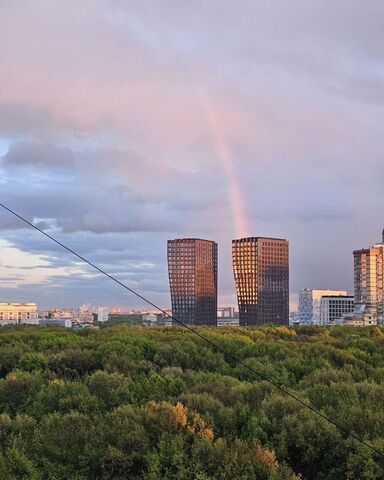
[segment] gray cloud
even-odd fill
[[[383,1],[325,0],[286,2],[282,0],[201,1],[193,2],[96,0],[57,2],[46,0],[26,4],[17,0],[0,4],[0,156],[2,138],[8,147],[0,162],[0,198],[26,217],[164,305],[168,303],[166,267],[166,239],[185,235],[213,238],[220,243],[220,293],[225,302],[234,301],[230,254],[230,239],[245,232],[236,232],[236,217],[245,216],[249,234],[284,236],[291,240],[292,292],[303,287],[352,288],[351,250],[378,240],[382,225],[384,161],[382,156],[384,79]],[[97,277],[86,278],[87,269],[80,268],[80,277],[61,273],[44,282],[3,288],[3,294],[15,298],[34,297],[45,305],[81,303],[86,300],[105,303],[136,304]],[[0,237],[17,248],[49,260],[48,268],[78,267],[74,259],[5,213],[0,211]],[[236,195],[243,201],[244,213],[234,200]]]
[[[49,127],[50,124],[53,120],[48,112],[43,109],[40,109],[36,106],[32,106],[28,104],[24,105],[15,102],[13,103],[8,103],[5,98],[0,105],[0,133],[7,136],[20,135],[33,132],[40,133]]]
[[[8,152],[3,158],[3,164],[5,168],[10,167],[18,168],[27,166],[31,167],[46,168],[50,170],[54,170],[57,168],[70,168],[74,162],[74,155],[72,151],[67,148],[61,148],[51,144],[45,143],[41,143],[17,142],[19,143],[12,144]]]

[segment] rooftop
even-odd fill
[[[249,241],[262,240],[266,240],[281,241],[288,242],[288,240],[282,238],[270,237],[256,236],[254,237],[246,237],[232,240],[232,242],[243,241]]]

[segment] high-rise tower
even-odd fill
[[[168,266],[173,316],[184,323],[199,325],[217,325],[217,279],[218,247],[216,242],[191,238],[168,240]]]
[[[233,268],[238,300],[240,325],[258,325],[266,323],[288,324],[289,320],[289,244],[287,240],[261,237],[251,237],[232,240],[232,252]]]
[[[355,302],[356,311],[355,316],[356,321],[360,320],[359,324],[368,325],[379,323],[384,323],[384,234],[383,237],[383,242],[368,248],[354,251],[354,280]]]

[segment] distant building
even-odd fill
[[[55,326],[67,328],[71,328],[72,326],[72,322],[70,319],[66,318],[47,318],[43,319],[39,319],[39,325],[44,326]]]
[[[218,248],[217,243],[208,240],[185,238],[185,239],[168,240],[168,265],[172,307],[172,314],[175,319],[187,324],[202,325],[217,325],[217,262]]]
[[[72,319],[74,318],[74,314],[73,311],[69,310],[56,310],[52,311],[52,317],[55,318],[63,318]]]
[[[320,325],[331,325],[337,323],[343,323],[343,318],[347,315],[351,314],[354,310],[355,304],[354,300],[354,296],[342,295],[344,296],[338,296],[326,295],[321,298],[320,313]]]
[[[290,312],[289,317],[289,325],[292,326],[297,326],[300,324],[299,320],[299,316],[298,312],[294,311],[295,312]]]
[[[119,307],[111,307],[110,312],[110,314],[114,314],[121,315],[122,313],[122,309]]]
[[[87,304],[83,304],[79,309],[80,314],[84,315],[87,314],[91,313],[90,306]]]
[[[354,304],[354,297],[349,297],[347,291],[342,290],[316,289],[303,289],[299,291],[299,305],[298,318],[300,325],[325,325],[333,322],[347,313],[353,312]]]
[[[217,326],[220,327],[236,326],[237,328],[239,325],[239,318],[229,317],[222,317],[217,319]]]
[[[90,310],[82,307],[78,310],[75,310],[73,313],[72,322],[77,323],[93,323],[95,319],[96,317],[97,319],[97,314],[94,315]]]
[[[234,318],[235,316],[235,308],[233,307],[219,307],[217,311],[217,317],[220,318]]]
[[[157,321],[157,315],[155,314],[149,313],[147,314],[143,314],[142,317],[142,322],[145,324],[155,324]]]
[[[104,322],[108,321],[110,313],[110,311],[108,307],[99,307],[97,310],[97,321],[100,322]]]
[[[234,276],[238,300],[240,325],[258,325],[266,323],[288,324],[289,320],[289,244],[287,240],[261,237],[251,237],[232,240],[232,255]]]
[[[345,325],[360,327],[376,325],[376,320],[373,320],[371,316],[366,314],[363,306],[355,306],[355,310],[352,313],[344,315],[342,320],[342,324]]]
[[[0,303],[0,325],[14,324],[37,324],[38,322],[37,306],[36,303]]]
[[[72,322],[72,324],[71,328],[75,330],[88,329],[99,329],[99,327],[91,323],[86,323]]]
[[[384,231],[383,233],[382,243],[377,244],[369,248],[354,251],[354,286],[356,313],[356,322],[363,325],[380,324],[384,323]]]
[[[157,314],[156,313],[157,321],[157,325],[160,326],[173,326],[172,321],[173,323],[172,317],[172,313],[171,309],[162,309],[162,312]]]
[[[163,321],[163,326],[169,327],[173,327],[175,325],[172,319],[168,318],[165,318]]]

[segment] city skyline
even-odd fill
[[[357,0],[338,3],[317,0],[309,5],[289,5],[281,0],[265,3],[242,0],[237,4],[209,0],[198,7],[169,1],[151,5],[141,2],[66,2],[56,5],[44,0],[34,3],[2,2],[0,6],[1,65],[0,112],[0,149],[1,195],[8,205],[161,306],[169,305],[166,251],[167,238],[188,237],[214,238],[220,246],[219,305],[237,305],[231,265],[231,239],[254,235],[289,238],[291,262],[291,308],[297,303],[297,291],[306,287],[353,290],[353,251],[371,244],[382,224],[384,163],[381,159],[383,91],[382,43],[383,5],[375,0],[362,8]],[[84,302],[135,307],[141,304],[4,212],[0,212],[0,301],[35,301],[43,307],[79,305]]]
[[[266,237],[247,237],[232,240],[232,264],[237,301],[238,312],[241,319],[240,324],[245,325],[269,323],[288,323],[288,314],[300,312],[300,296],[302,292],[309,291],[320,292],[321,296],[325,292],[333,292],[329,289],[321,290],[304,288],[297,291],[298,301],[293,309],[289,300],[289,242],[285,239]],[[210,275],[206,276],[208,264],[201,263],[200,269],[198,259],[210,256],[213,270],[214,287],[214,303],[216,307],[212,311],[218,312],[219,307],[223,307],[218,302],[218,244],[214,241],[188,237],[167,241],[167,255],[169,290],[172,310],[178,310],[176,303],[180,303],[180,299],[175,303],[174,299],[181,292],[180,288],[181,284],[176,277],[180,277],[181,269],[188,269],[190,263],[195,265],[197,271],[185,272],[189,274],[182,280],[189,284],[191,279],[194,289],[205,290],[205,283],[210,279]],[[356,307],[360,303],[366,303],[360,290],[361,272],[359,272],[357,281],[356,257],[372,251],[380,252],[379,278],[378,295],[382,296],[382,251],[384,243],[384,230],[383,228],[381,242],[374,244],[371,248],[353,251],[354,263],[354,288]],[[251,296],[255,305],[259,303],[259,297],[273,295],[277,291],[284,292],[284,303],[288,302],[285,308],[275,305],[277,298],[273,302],[261,300],[263,312],[261,316],[262,320],[257,320],[258,312],[251,310],[247,311]],[[213,324],[213,321],[201,320],[206,308],[205,304],[202,311],[192,315],[194,319],[182,319],[182,323]],[[59,308],[72,308],[74,304],[65,306],[57,304],[46,309]],[[204,249],[206,244],[211,244],[215,249],[209,254]],[[254,252],[245,252],[248,248],[249,242],[256,242],[254,246]],[[149,304],[153,306],[151,299],[147,297],[148,302],[138,307],[144,310]],[[194,257],[184,258],[187,246],[192,251],[188,253]],[[274,288],[267,290],[270,283],[275,284],[279,283],[278,290]],[[281,269],[286,267],[286,274],[281,272],[277,275],[277,269]],[[271,272],[264,274],[265,264],[267,269],[271,267]],[[157,310],[168,309],[168,306],[158,306]],[[249,271],[248,265],[255,265],[255,270]],[[7,299],[3,305],[9,304],[15,301]],[[277,316],[277,320],[273,321],[271,315],[273,309],[273,318]],[[70,250],[66,245],[60,244],[66,250]],[[195,278],[200,278],[200,282],[195,282]],[[348,295],[348,291],[343,291],[343,295]],[[183,316],[180,309],[178,317]],[[77,257],[82,258],[78,254],[72,251]],[[253,279],[249,282],[250,272]],[[13,212],[5,206],[6,211]],[[16,217],[23,218],[15,212]],[[112,309],[117,306],[109,304]],[[52,237],[55,243],[60,243]],[[336,290],[338,296],[342,293]],[[130,307],[122,306],[124,308],[133,309]],[[38,229],[43,232],[39,224]],[[24,299],[21,303],[27,304]],[[194,245],[192,249],[189,243]],[[88,264],[92,269],[92,263]],[[277,303],[281,303],[282,297]],[[28,267],[33,270],[34,266]],[[326,296],[322,298],[332,298]],[[89,304],[84,304],[81,308]],[[268,314],[267,310],[271,310]]]

